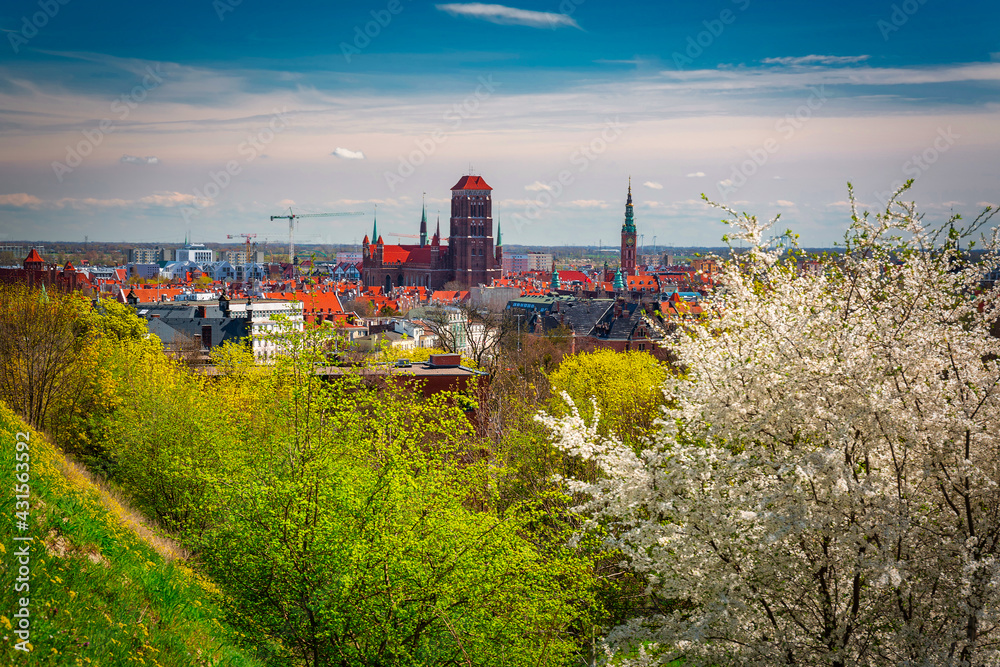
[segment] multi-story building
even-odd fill
[[[499,226],[494,244],[492,210],[492,189],[481,176],[464,175],[452,189],[450,228],[447,246],[442,243],[439,219],[437,230],[428,243],[427,236],[426,206],[423,211],[420,226],[419,243],[410,245],[386,245],[377,231],[377,220],[373,227],[372,237],[364,237],[362,253],[362,278],[366,286],[382,286],[388,293],[393,287],[410,286],[422,286],[440,290],[447,282],[456,281],[466,286],[488,285],[501,276],[502,256],[502,243]]]
[[[167,261],[167,249],[160,247],[155,248],[130,248],[128,251],[128,264],[155,264],[161,261]]]
[[[521,273],[531,271],[552,272],[554,264],[553,256],[548,253],[529,252],[525,254],[503,254],[503,272],[505,275],[511,273]]]
[[[182,248],[175,250],[175,261],[182,262],[210,263],[214,261],[214,252],[203,244],[187,244]]]
[[[363,256],[361,252],[336,252],[336,263],[339,264],[347,263],[355,265],[362,262]]]

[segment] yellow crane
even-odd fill
[[[246,238],[245,263],[252,263],[250,258],[251,256],[251,239],[256,238],[257,234],[255,233],[247,234],[227,235],[227,239],[242,238]]]

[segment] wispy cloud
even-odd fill
[[[550,191],[553,187],[540,181],[536,181],[533,183],[525,186],[525,190],[533,192],[546,191]]]
[[[575,200],[568,202],[568,206],[576,208],[588,209],[593,208],[607,208],[607,203],[603,200]]]
[[[142,157],[125,154],[119,159],[121,163],[144,165],[152,165],[159,164],[160,162],[159,158],[155,156],[150,156]]]
[[[767,58],[760,61],[764,64],[770,64],[788,66],[827,65],[841,65],[856,64],[870,59],[870,55],[846,56],[818,55],[808,55],[797,57],[785,57]]]
[[[436,8],[452,15],[485,20],[493,23],[505,25],[517,25],[540,28],[546,28],[571,27],[580,28],[576,21],[566,14],[526,10],[495,4],[473,3],[436,4]]]
[[[706,176],[707,175],[703,172],[699,171],[700,172],[695,172],[686,174],[687,179],[688,178],[701,178]]]
[[[663,185],[657,182],[650,181],[646,181],[643,185],[648,188],[652,189],[659,190],[663,189]]]
[[[361,151],[353,151],[342,147],[338,147],[330,154],[343,159],[365,159],[364,153]]]
[[[12,194],[0,195],[0,206],[20,208],[27,207],[36,207],[42,204],[42,200],[35,196],[24,193],[16,193]]]
[[[795,203],[787,200],[779,199],[776,203],[777,206],[787,208],[792,208],[796,206]]]
[[[196,195],[176,192],[160,192],[136,199],[114,198],[110,199],[92,198],[65,198],[50,200],[44,200],[26,193],[0,195],[0,207],[59,210],[64,209],[73,209],[78,210],[108,208],[124,208],[134,206],[142,206],[154,208],[174,208],[180,206],[209,206],[213,203],[209,200],[199,199]]]

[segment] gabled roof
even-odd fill
[[[39,254],[35,248],[32,248],[24,261],[32,263],[43,263],[44,261],[40,254]]]
[[[459,190],[492,190],[492,189],[481,176],[476,176],[468,175],[462,177],[455,186],[451,188],[452,191]]]

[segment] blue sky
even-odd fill
[[[223,241],[226,235],[251,231],[279,243],[282,227],[267,218],[291,205],[298,212],[379,210],[380,230],[414,234],[424,192],[431,215],[447,207],[448,189],[470,166],[490,183],[508,244],[616,243],[629,175],[633,180],[638,226],[647,244],[716,245],[726,229],[699,194],[766,217],[778,212],[807,245],[831,245],[846,229],[846,182],[852,180],[860,203],[875,207],[896,182],[915,177],[910,197],[933,219],[1000,201],[1000,7],[994,2],[881,2],[797,3],[780,1],[648,2],[573,0],[495,4],[406,0],[343,3],[207,0],[162,3],[14,0],[0,10],[0,239],[160,241]],[[297,237],[304,242],[356,242],[371,222],[367,217],[303,221]]]

